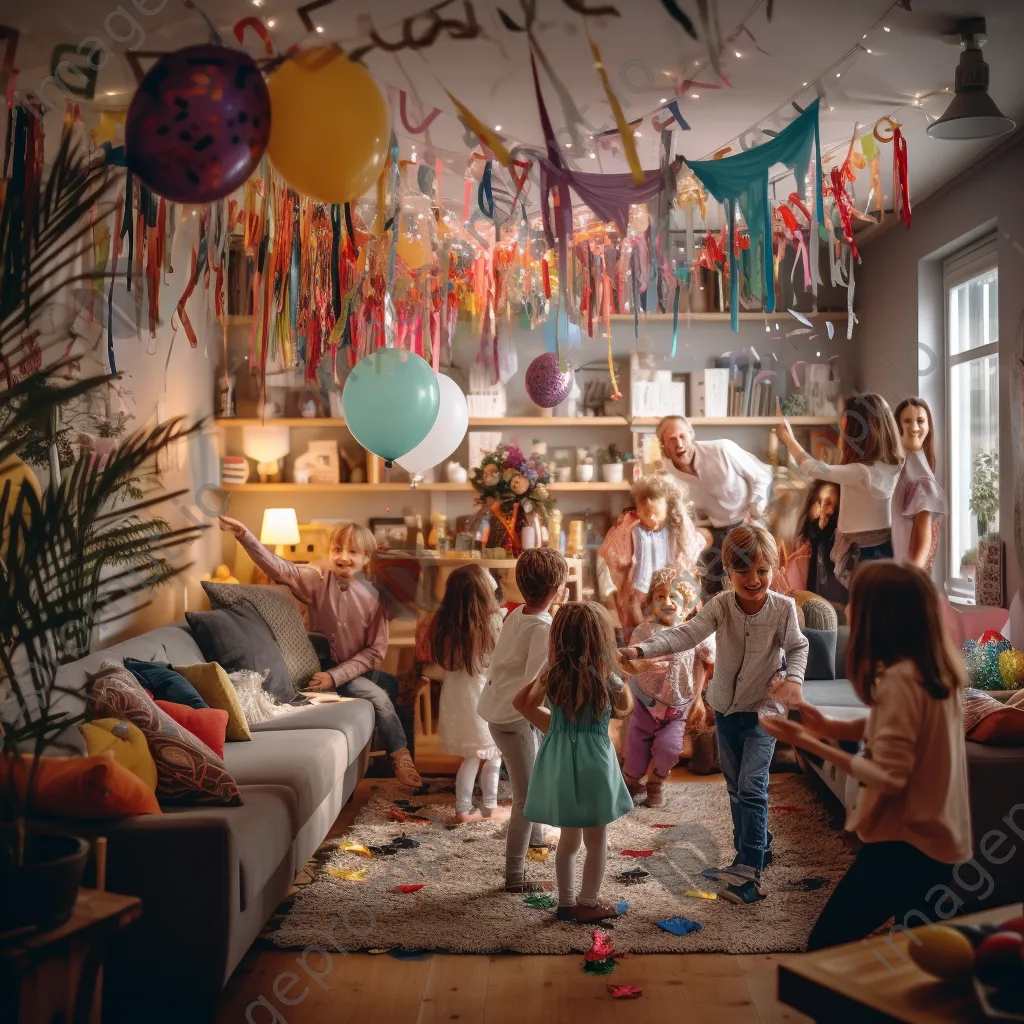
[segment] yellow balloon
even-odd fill
[[[382,94],[366,69],[348,60],[333,45],[310,49],[283,63],[268,81],[272,108],[272,121],[267,153],[273,165],[291,187],[304,195],[326,203],[343,203],[357,200],[374,184],[385,166],[390,135],[389,111]]]
[[[411,271],[420,270],[430,259],[429,240],[423,237],[417,238],[414,232],[403,229],[400,229],[397,242],[397,252],[399,256],[407,265]]]

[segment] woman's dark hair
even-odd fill
[[[837,521],[840,504],[841,492],[839,485],[833,482],[825,480],[813,481],[809,488],[797,530],[797,536],[801,541],[810,539],[813,519],[811,515],[811,511],[814,505],[819,499],[822,492],[827,488],[835,491],[836,498],[835,505],[835,517]]]
[[[909,408],[919,408],[924,410],[926,416],[928,432],[924,441],[922,450],[930,468],[934,472],[936,464],[934,449],[934,431],[932,414],[928,403],[920,397],[910,397],[901,401],[896,407],[893,415],[902,438],[902,427],[901,418],[904,411]]]
[[[893,465],[902,464],[904,457],[900,436],[893,414],[884,398],[876,393],[865,393],[851,396],[846,400],[840,427],[842,446],[841,464],[880,462]]]
[[[483,671],[486,657],[492,652],[495,645],[494,616],[500,613],[491,576],[482,566],[470,564],[456,568],[448,578],[442,602],[430,625],[429,640],[432,661],[449,671],[465,670],[475,674]]]
[[[903,660],[910,660],[917,666],[919,684],[933,698],[942,700],[958,693],[966,682],[961,656],[953,649],[943,625],[938,596],[930,577],[917,566],[886,561],[873,561],[861,564],[854,573],[849,594],[850,632],[846,657],[846,672],[861,700],[869,706],[874,703],[876,677],[880,668],[887,668]]]

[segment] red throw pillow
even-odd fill
[[[155,704],[179,725],[198,738],[219,757],[223,758],[228,718],[228,711],[210,707],[199,709],[162,700],[155,700]]]
[[[967,734],[967,738],[975,742],[1007,746],[1024,745],[1024,709],[1014,707],[1003,706],[987,714]]]
[[[109,756],[99,755],[90,757],[41,757],[38,762],[32,811],[35,816],[79,819],[114,819],[127,816],[162,813],[155,794],[138,776]],[[9,765],[13,767],[14,784],[23,800],[32,764],[30,756],[24,755],[20,759],[10,762],[0,758],[0,788],[5,788],[10,784],[8,775]]]

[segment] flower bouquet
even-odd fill
[[[494,451],[484,455],[479,466],[473,470],[470,482],[479,494],[478,502],[485,514],[490,514],[494,531],[488,544],[493,547],[502,547],[517,556],[521,549],[520,532],[523,526],[532,525],[535,531],[535,543],[541,543],[541,520],[547,520],[556,506],[555,500],[546,487],[551,478],[546,463],[534,458],[527,458],[517,446],[501,444]]]

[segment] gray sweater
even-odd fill
[[[708,686],[707,699],[712,709],[724,714],[755,711],[767,700],[771,679],[783,672],[787,679],[802,683],[807,663],[808,641],[800,631],[794,599],[769,590],[765,603],[755,615],[748,615],[742,611],[733,592],[727,591],[717,595],[695,616],[681,626],[660,630],[657,635],[637,646],[647,659],[694,648],[713,632],[716,637],[717,656],[713,675]]]

